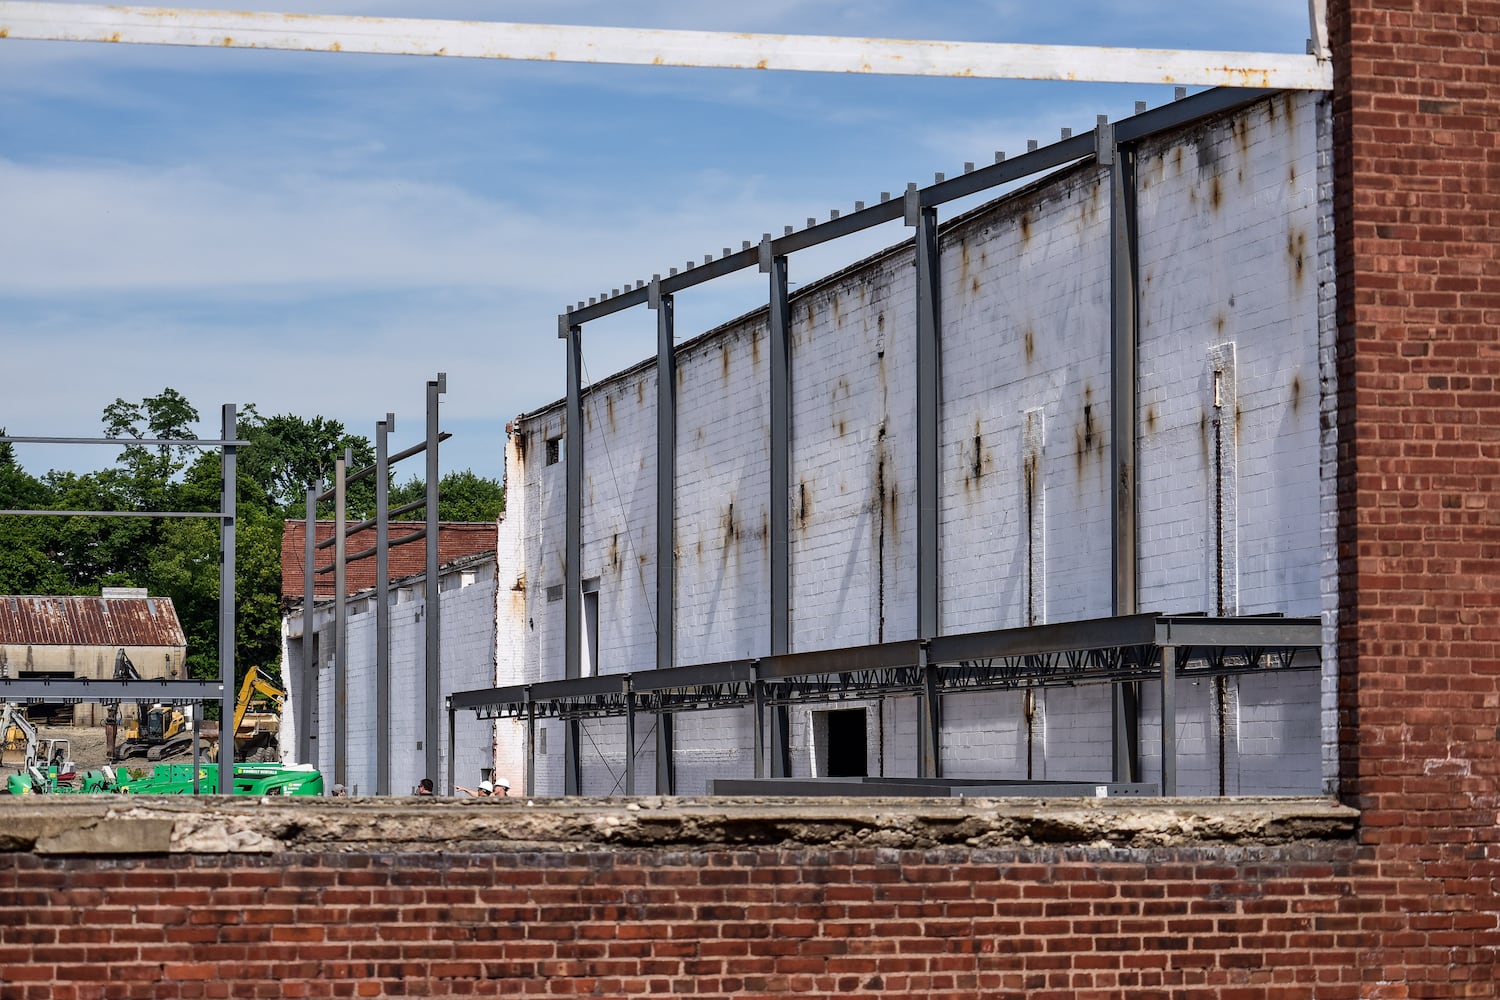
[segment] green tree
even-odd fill
[[[469,470],[446,473],[439,481],[439,520],[454,522],[492,522],[499,518],[505,508],[505,494],[503,485],[496,480],[479,476]],[[415,477],[391,490],[389,501],[392,508],[423,499],[425,495],[425,480]],[[425,511],[419,510],[400,515],[402,520],[425,520]]]

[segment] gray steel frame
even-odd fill
[[[424,711],[424,763],[428,776],[441,774],[442,716],[438,566],[438,446],[453,435],[438,430],[439,395],[446,392],[446,373],[440,373],[426,384],[426,436],[423,441],[394,455],[387,454],[388,435],[396,426],[393,412],[376,424],[376,462],[350,473],[351,451],[335,462],[335,487],[320,493],[315,485],[308,488],[306,515],[306,571],[304,602],[304,679],[299,724],[304,727],[298,748],[310,759],[315,752],[312,729],[318,690],[314,594],[316,575],[334,571],[335,746],[334,755],[335,782],[347,783],[347,665],[345,643],[347,632],[347,564],[374,556],[376,560],[376,794],[390,794],[391,751],[390,734],[389,550],[393,547],[426,540]],[[389,472],[394,463],[426,453],[426,492],[424,499],[389,509]],[[345,519],[347,486],[375,476],[376,517],[349,526]],[[391,516],[426,508],[426,525],[391,541],[389,532]],[[335,500],[335,532],[331,538],[315,542],[317,502]],[[349,554],[346,540],[372,527],[376,530],[376,546]],[[332,546],[336,551],[332,562],[315,568],[315,552]]]
[[[1264,89],[1221,88],[1186,97],[1112,125],[1100,117],[1097,128],[1007,160],[997,153],[996,163],[920,188],[911,184],[900,200],[884,195],[881,202],[795,231],[751,245],[670,274],[570,306],[558,320],[558,337],[567,341],[567,492],[565,542],[565,677],[578,679],[581,647],[582,497],[583,446],[581,356],[584,324],[644,304],[658,309],[658,377],[669,370],[671,297],[674,293],[753,266],[770,275],[769,310],[772,362],[770,385],[770,654],[770,662],[791,650],[789,533],[791,410],[791,363],[787,277],[789,255],[900,218],[913,227],[917,273],[917,346],[918,634],[934,640],[941,634],[939,524],[941,385],[941,316],[938,206],[1093,156],[1111,174],[1112,390],[1111,418],[1112,462],[1112,606],[1116,617],[1135,612],[1138,547],[1135,525],[1136,254],[1134,144],[1157,133],[1266,98]],[[1115,691],[1115,778],[1130,781],[1139,769],[1137,688],[1123,685]],[[941,761],[937,748],[944,685],[932,674],[920,685],[925,707],[920,717],[919,748],[924,774],[935,775]],[[658,569],[658,670],[671,664],[671,571]],[[789,776],[790,760],[785,706],[770,702],[772,776]],[[658,552],[668,554],[672,528],[662,521],[676,515],[669,496],[674,463],[658,463]],[[565,792],[574,795],[580,786],[576,720],[570,720],[565,749]],[[659,409],[658,444],[675,444],[675,402],[660,394]],[[671,755],[670,741],[659,745],[658,789]]]
[[[752,707],[759,734],[765,708],[893,696],[921,696],[929,721],[923,735],[923,778],[941,778],[941,697],[973,692],[1100,683],[1159,681],[1168,678],[1318,669],[1322,627],[1319,618],[1173,616],[1145,614],[826,650],[460,692],[448,696],[448,711],[472,711],[480,718],[527,718],[558,718],[575,727],[581,719],[627,716],[642,710],[660,713]],[[1174,684],[1161,684],[1163,774],[1161,793],[1170,796],[1176,792]],[[763,776],[758,748],[755,774]]]
[[[221,560],[218,649],[220,674],[218,682],[143,680],[132,681],[17,679],[0,679],[0,700],[23,702],[115,702],[123,700],[148,700],[156,703],[189,704],[218,700],[221,706],[218,789],[220,794],[232,793],[234,742],[227,730],[234,713],[235,584],[236,548],[237,449],[251,443],[237,438],[237,405],[225,403],[221,410],[221,438],[216,440],[0,436],[0,443],[33,443],[125,446],[218,447],[222,454],[221,512],[101,512],[4,510],[0,515],[182,517],[208,517],[220,520]]]

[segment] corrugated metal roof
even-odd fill
[[[185,638],[171,599],[162,597],[134,598],[74,596],[0,596],[0,644],[15,645],[164,646],[186,646]]]

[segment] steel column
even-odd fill
[[[1137,351],[1138,333],[1138,259],[1135,154],[1133,147],[1113,145],[1110,169],[1111,197],[1111,446],[1113,475],[1111,481],[1113,612],[1116,617],[1135,614],[1137,603],[1136,468]]]
[[[446,373],[438,373],[437,378],[426,382],[426,483],[426,509],[424,625],[425,651],[425,729],[424,741],[426,774],[437,782],[441,780],[441,641],[440,632],[441,620],[439,574],[440,554],[439,503],[439,396],[446,393]],[[454,781],[451,756],[449,762],[449,785]]]
[[[222,406],[222,438],[225,442],[222,453],[221,542],[221,570],[219,612],[219,660],[221,691],[219,758],[219,793],[227,795],[233,792],[234,733],[233,724],[235,695],[236,591],[237,450],[233,442],[237,428],[237,406],[230,403]]]
[[[919,652],[919,663],[923,677],[922,708],[919,727],[921,740],[919,777],[942,777],[941,750],[941,703],[940,680],[938,665],[929,661],[925,644]]]
[[[920,638],[931,638],[941,633],[938,603],[941,568],[939,554],[941,335],[940,256],[936,207],[908,206],[908,213],[915,225],[917,343],[916,347],[917,417],[916,449],[918,506],[917,549],[917,633]],[[915,191],[908,190],[908,202],[913,202]]]
[[[297,715],[298,729],[298,761],[321,767],[317,754],[318,741],[314,726],[318,713],[316,708],[319,689],[320,654],[315,626],[316,592],[316,509],[317,495],[321,490],[321,483],[316,486],[309,486],[306,492],[306,514],[304,556],[303,642],[303,674]]]
[[[769,263],[770,302],[769,313],[770,339],[770,486],[769,509],[770,550],[770,648],[772,656],[790,652],[790,443],[793,419],[791,397],[792,363],[787,256],[773,256]],[[789,713],[786,706],[776,706],[772,714],[772,777],[790,777]]]
[[[656,791],[658,795],[677,795],[675,764],[675,756],[671,753],[657,755],[656,780]],[[657,715],[657,726],[660,740],[664,740],[666,746],[670,748],[675,745],[674,732],[674,714],[660,711]]]
[[[347,616],[346,595],[347,591],[346,482],[348,467],[352,462],[352,450],[346,449],[345,454],[335,461],[335,580],[333,640],[335,665],[334,688],[334,783],[346,783],[347,743],[347,649],[346,636]]]
[[[653,279],[651,299],[657,312],[657,489],[656,664],[659,670],[672,667],[675,659],[675,484],[676,460],[676,383],[674,305],[672,295],[661,293],[659,279]],[[669,726],[656,725],[655,746],[658,761],[671,758],[675,751]],[[664,793],[659,782],[658,794]]]
[[[566,474],[564,622],[565,626],[565,679],[581,678],[582,650],[582,542],[583,436],[581,326],[570,325],[564,316],[560,321],[565,331],[567,361],[567,396],[564,435]],[[579,727],[575,719],[565,722],[564,758],[565,795],[580,795],[579,751]]]
[[[1162,748],[1162,770],[1161,793],[1164,797],[1177,795],[1176,724],[1176,693],[1175,689],[1177,648],[1172,646],[1161,647],[1162,672],[1161,689]]]
[[[450,704],[447,711],[448,717],[447,742],[448,756],[449,763],[447,781],[447,793],[450,797],[454,794],[456,779],[454,762],[456,751],[456,740],[455,711]]]
[[[625,778],[625,795],[630,796],[636,795],[634,757],[636,744],[635,697],[631,689],[630,681],[627,675],[623,682],[626,709],[626,751],[624,756]]]
[[[536,703],[529,701],[529,695],[526,708],[527,720],[527,754],[525,774],[525,794],[529,797],[536,794],[535,787],[536,729]]]
[[[1131,615],[1137,611],[1137,509],[1136,505],[1138,342],[1138,265],[1137,210],[1134,145],[1120,145],[1110,127],[1101,121],[1098,128],[1099,157],[1110,169],[1111,388],[1111,518],[1112,608],[1115,616]],[[1112,696],[1112,773],[1115,781],[1135,781],[1139,778],[1138,689],[1117,683]]]
[[[375,478],[376,500],[376,718],[376,795],[390,795],[391,730],[389,568],[389,477],[388,434],[394,430],[394,414],[388,413],[385,420],[376,424],[376,469]]]
[[[758,779],[765,778],[765,735],[766,703],[764,683],[759,679],[759,666],[753,666],[752,671],[755,677],[753,684],[754,696],[753,707],[754,729],[753,749],[754,757],[754,776]]]

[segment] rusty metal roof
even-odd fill
[[[186,646],[185,638],[171,599],[161,597],[20,596],[0,596],[0,644],[11,645],[160,646]]]

